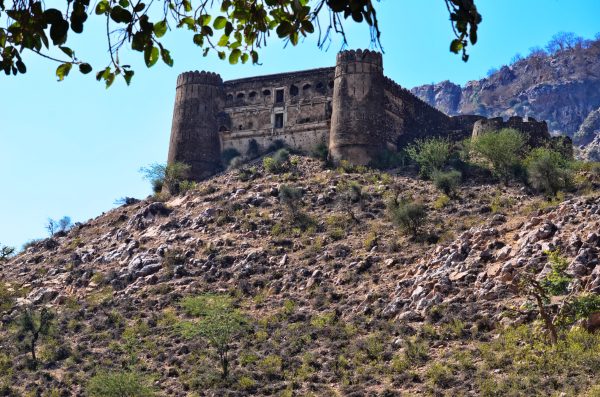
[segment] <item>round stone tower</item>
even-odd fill
[[[196,71],[183,73],[178,77],[168,158],[168,163],[181,162],[191,166],[190,179],[197,181],[207,178],[220,170],[221,165],[220,144],[218,132],[217,116],[224,106],[224,95],[223,82],[220,76],[214,73]]]
[[[329,157],[336,163],[343,159],[357,165],[366,165],[378,155],[385,148],[385,140],[383,136],[385,112],[384,107],[384,81],[382,55],[371,50],[341,51],[337,56],[334,83],[333,101],[329,145]]]

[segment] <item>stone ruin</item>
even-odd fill
[[[223,169],[222,152],[232,148],[248,160],[277,142],[302,151],[311,151],[321,144],[327,145],[330,159],[335,163],[345,159],[354,164],[367,165],[387,150],[397,150],[416,138],[439,136],[460,140],[489,129],[498,129],[505,125],[530,133],[536,137],[549,136],[546,123],[512,117],[507,123],[499,119],[486,119],[480,116],[468,115],[450,117],[426,103],[384,75],[381,53],[372,51],[355,50],[339,52],[335,67],[323,68],[224,81],[218,74],[207,72],[187,72],[178,76],[168,159],[168,163],[183,162],[191,166],[191,179],[201,180],[211,176]]]

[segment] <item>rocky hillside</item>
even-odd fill
[[[490,184],[489,177],[464,183],[457,198],[450,199],[409,171],[388,174],[361,168],[330,170],[314,159],[293,156],[291,172],[274,176],[257,166],[224,173],[165,203],[149,199],[116,208],[71,230],[36,243],[1,266],[0,389],[4,395],[55,396],[112,395],[91,393],[90,379],[101,380],[103,374],[124,372],[147,382],[157,395],[174,396],[272,395],[279,396],[522,395],[587,395],[596,391],[600,365],[600,337],[575,332],[572,336],[588,346],[565,344],[547,351],[528,327],[501,331],[503,326],[527,323],[538,316],[535,308],[520,291],[518,281],[531,272],[539,278],[553,271],[548,251],[559,252],[572,278],[570,290],[600,293],[600,199],[597,181],[587,174],[588,193],[567,196],[564,201],[550,203],[521,187]],[[229,345],[230,376],[220,379],[218,357],[207,340],[184,331],[195,320],[184,299],[211,293],[228,294],[246,319],[246,327]],[[47,306],[56,314],[52,330],[38,344],[39,366],[31,368],[30,355],[18,334],[18,320],[23,308],[32,305],[35,311]],[[428,219],[417,238],[405,235],[387,218],[385,200],[396,195],[409,196],[427,206]],[[295,188],[292,202],[278,199],[288,187]]]
[[[490,117],[528,116],[547,121],[551,132],[573,136],[590,113],[600,107],[600,40],[579,42],[572,46],[568,45],[551,53],[540,50],[533,51],[528,57],[516,61],[508,66],[504,66],[486,78],[476,81],[470,81],[463,88],[449,81],[412,88],[413,93],[430,104],[450,115],[465,114],[478,114]]]

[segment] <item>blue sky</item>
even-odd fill
[[[28,56],[28,73],[17,77],[0,76],[0,243],[20,247],[25,241],[46,236],[44,225],[48,217],[59,218],[67,214],[75,221],[84,221],[114,207],[114,200],[124,196],[144,197],[151,193],[149,184],[141,178],[138,169],[142,166],[166,160],[176,77],[179,73],[189,70],[208,70],[220,73],[224,79],[334,65],[336,52],[340,47],[340,40],[333,40],[328,51],[319,50],[313,37],[295,47],[285,48],[282,42],[273,39],[261,53],[262,66],[230,65],[211,56],[204,59],[187,32],[170,32],[166,37],[175,62],[172,68],[159,63],[149,70],[141,66],[141,53],[125,53],[121,56],[135,67],[136,74],[130,87],[118,80],[108,91],[90,75],[84,76],[74,72],[63,82],[57,82],[54,73],[56,64],[38,57]],[[466,64],[447,50],[452,34],[443,0],[382,0],[378,5],[383,44],[385,73],[406,88],[447,79],[461,84],[484,76],[489,69],[508,63],[517,52],[526,55],[530,47],[543,45],[558,31],[570,31],[590,39],[600,31],[600,0],[478,0],[477,4],[484,19],[480,29],[479,43],[470,49],[471,59]],[[87,47],[73,46],[80,58],[89,60],[97,70],[106,65],[107,57],[101,24],[96,21],[88,24],[82,37],[77,37],[77,43],[88,43]],[[350,48],[365,48],[370,44],[366,27],[347,24]]]

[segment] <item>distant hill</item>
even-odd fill
[[[462,87],[449,81],[416,87],[411,92],[438,109],[450,115],[465,114],[478,114],[490,117],[502,116],[507,117],[516,115],[546,120],[552,133],[574,136],[590,113],[600,108],[600,36],[595,40],[584,40],[571,34],[562,33],[556,35],[544,50],[540,48],[534,48],[528,56],[521,59],[518,55],[512,64],[493,72],[486,78],[476,81],[471,81]],[[595,140],[589,134],[586,144]]]

